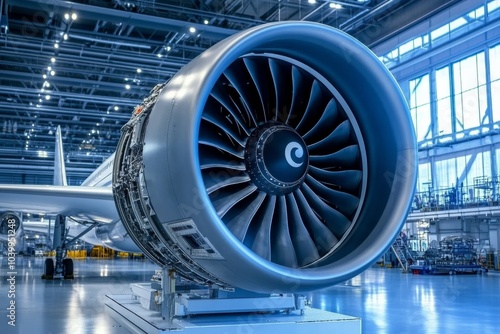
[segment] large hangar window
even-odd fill
[[[418,170],[417,192],[427,192],[429,189],[430,186],[432,189],[432,181],[431,166],[429,162],[424,162],[426,163],[419,163]]]
[[[447,158],[442,156],[435,164],[436,172],[436,188],[439,189],[458,186],[466,188],[469,193],[467,198],[472,199],[480,195],[474,193],[474,185],[478,182],[479,178],[487,177],[491,177],[492,173],[491,164],[491,156],[490,151],[476,151],[460,154],[462,155]],[[419,185],[427,178],[424,174],[423,179],[419,181]]]
[[[469,129],[479,128],[482,125],[490,123],[486,115],[487,103],[486,80],[485,61],[484,52],[481,52],[453,64],[453,85],[455,108],[455,120],[456,132],[459,133]],[[488,127],[483,127],[481,131],[488,131]],[[463,137],[463,135],[457,135],[457,139]]]
[[[498,45],[489,49],[490,78],[491,94],[492,110],[493,118],[494,122],[500,122],[500,45]],[[496,129],[500,128],[500,126],[495,126]]]
[[[438,136],[443,136],[444,141],[453,139],[449,136],[445,136],[452,134],[453,130],[452,120],[453,118],[452,113],[451,96],[450,79],[450,75],[449,66],[436,70],[436,94],[437,126]]]
[[[411,114],[417,137],[417,141],[421,141],[432,138],[431,119],[431,112],[430,105],[431,101],[430,96],[429,73],[409,82],[410,97],[409,101]]]

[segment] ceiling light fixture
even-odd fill
[[[190,27],[189,30],[190,33],[195,33],[196,31],[197,30],[193,27]]]
[[[52,57],[51,60],[52,63],[55,63],[56,62],[56,58]]]
[[[72,13],[71,16],[72,20],[76,20],[77,18],[77,14],[76,13]]]

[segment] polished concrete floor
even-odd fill
[[[397,269],[372,268],[343,284],[307,295],[314,307],[362,318],[363,333],[439,333],[471,333],[500,334],[500,275],[491,273],[478,276],[426,276],[403,274]],[[148,281],[157,267],[146,260],[131,260],[127,259],[107,260],[75,260],[76,280],[45,281],[40,278],[44,262],[43,258],[17,258],[15,281],[15,297],[9,296],[10,289],[7,259],[0,257],[0,334],[19,333],[47,334],[76,333],[129,333],[105,313],[104,300],[106,294],[129,294],[129,283]],[[15,327],[8,325],[10,300],[15,300]]]

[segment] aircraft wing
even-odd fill
[[[15,185],[5,184],[0,186],[0,211],[11,211],[29,213],[60,214],[71,217],[103,223],[109,223],[119,221],[119,216],[115,205],[111,187],[60,186],[46,185]]]

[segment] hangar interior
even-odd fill
[[[425,332],[441,333],[466,328],[471,332],[495,333],[498,328],[498,277],[500,262],[500,0],[433,1],[417,0],[368,0],[316,1],[296,0],[242,1],[134,0],[78,1],[2,0],[0,8],[0,184],[45,184],[53,183],[56,127],[61,126],[68,185],[79,185],[115,151],[123,127],[134,110],[157,84],[166,81],[203,51],[236,32],[268,22],[297,20],[324,23],[350,34],[372,50],[396,78],[409,105],[418,145],[418,175],[414,200],[400,237],[380,261],[381,266],[402,268],[404,272],[424,273],[428,265],[435,266],[446,262],[446,272],[459,273],[473,263],[483,275],[471,277],[402,275],[400,270],[372,268],[342,285],[308,295],[315,307],[362,317],[365,333],[404,333],[422,325]],[[85,306],[102,302],[104,293],[121,293],[127,289],[128,281],[147,281],[155,266],[142,259],[126,265],[111,261],[107,264],[75,262],[77,274],[88,277],[71,286],[66,284],[64,307],[72,302],[71,291],[76,291]],[[82,332],[123,333],[129,332],[91,307],[82,314],[97,319],[86,328],[82,318],[70,316],[77,307],[59,311],[69,319],[79,319]],[[47,252],[51,244],[50,235],[39,230],[25,232],[24,253],[27,246]],[[58,300],[46,295],[58,292],[57,287],[51,285],[24,298],[36,298],[43,308]],[[42,264],[34,257],[24,269],[26,284],[37,281]],[[67,321],[54,320],[54,333],[73,331],[79,326]],[[22,217],[27,226],[55,219],[34,213]],[[483,320],[461,323],[466,308]],[[75,251],[92,247],[82,242],[74,247]],[[50,320],[37,318],[46,329],[51,327]],[[392,285],[396,287],[387,294],[381,291]],[[107,251],[94,250],[97,258]],[[100,296],[91,299],[86,293]]]

